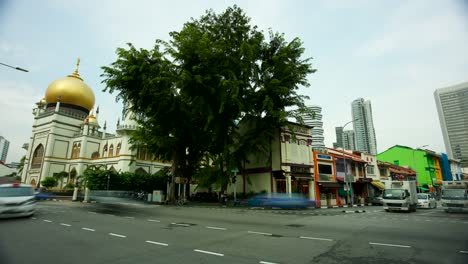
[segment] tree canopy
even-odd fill
[[[125,101],[129,106],[129,110],[135,113],[140,127],[131,138],[135,145],[144,144],[151,153],[163,159],[172,161],[172,172],[174,176],[182,175],[186,176],[196,174],[201,168],[211,167],[218,170],[220,178],[226,182],[226,172],[233,168],[238,168],[247,157],[250,151],[260,149],[267,145],[273,136],[272,129],[286,125],[289,117],[298,117],[307,110],[304,105],[306,97],[297,93],[299,87],[309,87],[307,76],[315,71],[310,64],[310,58],[302,58],[304,49],[298,37],[287,43],[284,35],[270,30],[267,36],[255,26],[250,25],[250,19],[238,6],[233,6],[218,14],[210,9],[198,19],[192,19],[184,25],[181,31],[170,32],[170,41],[156,40],[155,45],[151,50],[138,49],[129,43],[127,48],[117,48],[117,60],[108,67],[103,67],[105,90],[117,94],[117,98]],[[249,131],[239,132],[239,124],[249,124]],[[209,169],[210,178],[212,181],[213,170]]]

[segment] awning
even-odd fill
[[[422,187],[418,187],[419,189],[424,191],[428,191],[429,189]]]
[[[322,188],[339,188],[342,186],[337,182],[319,182],[319,186]]]
[[[378,181],[372,181],[371,184],[376,187],[380,190],[384,190],[385,188],[384,184]]]

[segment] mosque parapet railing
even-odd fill
[[[125,125],[121,125],[117,126],[117,130],[135,130],[139,127],[136,125],[129,125],[123,124]]]

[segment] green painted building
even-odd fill
[[[377,155],[377,160],[392,163],[399,166],[407,166],[416,171],[417,175],[418,186],[422,187],[427,185],[431,190],[437,180],[435,163],[436,155],[431,153],[433,152],[420,149],[414,149],[409,147],[398,145],[396,145]]]

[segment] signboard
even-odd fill
[[[332,157],[330,155],[318,154],[317,155],[317,159],[330,160],[332,160]]]
[[[291,172],[296,173],[311,173],[310,168],[304,167],[299,167],[291,166]]]
[[[175,183],[180,184],[186,184],[188,181],[188,179],[184,177],[175,177]]]
[[[152,196],[152,201],[155,202],[162,202],[163,200],[163,192],[159,190],[154,190]]]

